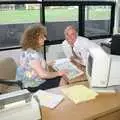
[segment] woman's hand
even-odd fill
[[[65,76],[70,72],[66,69],[65,69],[61,71],[58,71],[58,75],[61,76]]]
[[[76,58],[77,57],[71,56],[70,59],[71,62],[75,62],[74,61]]]

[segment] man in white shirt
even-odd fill
[[[66,56],[72,59],[73,59],[77,58],[80,62],[82,65],[86,66],[87,59],[88,57],[88,48],[95,47],[99,47],[99,45],[96,45],[98,44],[92,42],[87,38],[79,36],[78,35],[76,30],[74,26],[70,25],[71,26],[66,27],[65,32],[64,30],[65,39],[62,44],[63,50]]]

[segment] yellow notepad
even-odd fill
[[[83,85],[77,85],[67,88],[63,88],[62,91],[67,97],[68,95],[68,99],[69,98],[76,104],[80,102],[87,101],[91,99],[94,99],[98,94],[92,90],[88,88]]]

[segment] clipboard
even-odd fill
[[[83,75],[84,73],[84,72],[76,67],[68,58],[66,58],[62,59],[56,60],[56,63],[52,66],[54,70],[59,71],[64,70],[68,70],[68,74],[66,74],[67,79],[70,81],[72,81],[79,76]]]

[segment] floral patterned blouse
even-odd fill
[[[41,79],[43,80],[41,80],[37,73],[36,74],[35,70],[32,69],[31,65],[30,65],[32,60],[39,60],[41,65],[42,65],[44,69],[45,67],[45,63],[43,57],[43,55],[41,51],[38,52],[32,49],[27,49],[26,51],[22,51],[22,53],[20,57],[20,64],[17,69],[16,74],[16,78],[17,80],[21,80],[23,84],[24,89],[25,88],[30,87],[36,87],[45,82],[46,80]]]

